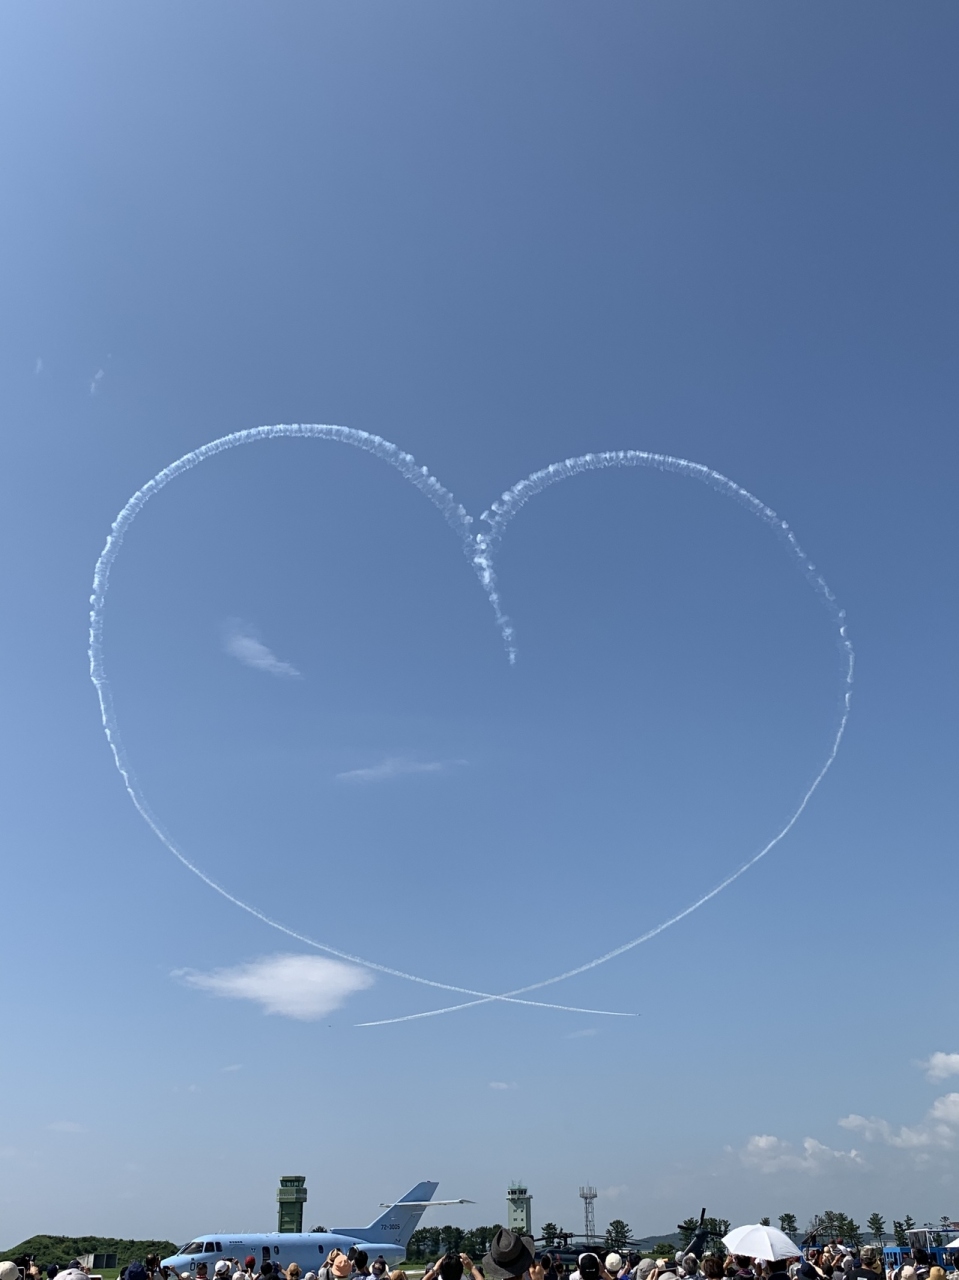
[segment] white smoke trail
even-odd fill
[[[632,450],[585,454],[537,471],[505,492],[483,515],[490,532],[471,534],[472,517],[424,467],[418,467],[412,457],[378,436],[344,427],[309,424],[263,426],[225,436],[183,456],[138,490],[119,513],[96,566],[91,601],[89,655],[93,682],[97,690],[104,729],[125,787],[134,805],[160,840],[180,862],[224,898],[275,929],[307,945],[369,969],[431,987],[474,996],[473,1000],[434,1010],[360,1024],[366,1026],[385,1025],[436,1016],[490,1002],[500,1001],[607,1016],[634,1016],[527,1000],[521,997],[589,971],[654,938],[710,901],[775,848],[795,825],[836,758],[850,715],[855,654],[847,633],[844,610],[840,609],[830,588],[803,551],[787,523],[751,493],[717,471],[678,457]],[[259,440],[294,436],[330,439],[361,448],[394,466],[438,507],[461,540],[493,608],[511,664],[516,660],[513,626],[501,606],[492,555],[508,523],[530,499],[550,485],[589,470],[640,466],[693,477],[745,506],[779,535],[838,626],[838,636],[845,662],[845,687],[838,727],[828,757],[785,825],[760,851],[691,904],[643,934],[575,968],[506,993],[485,993],[416,976],[345,952],[294,931],[230,893],[185,856],[153,816],[137,784],[122,747],[103,661],[103,614],[110,571],[126,531],[147,500],[178,475],[226,449]]]
[[[279,437],[305,437],[335,440],[365,450],[394,466],[438,507],[454,530],[468,542],[471,518],[425,467],[418,467],[412,457],[378,436],[347,428],[314,424],[281,424],[235,432],[188,453],[157,474],[131,497],[117,516],[96,565],[91,598],[89,645],[90,673],[98,695],[103,727],[124,786],[133,804],[164,846],[191,872],[228,901],[273,928],[302,943],[368,969],[438,989],[481,997],[483,1001],[496,1000],[605,1016],[635,1016],[628,1013],[578,1008],[495,995],[423,978],[337,949],[293,930],[228,891],[193,862],[179,848],[153,814],[130,767],[122,743],[105,666],[103,643],[104,613],[110,573],[128,529],[149,499],[180,475],[213,456],[236,446]]]
[[[595,968],[651,940],[717,896],[775,848],[793,828],[836,759],[850,716],[855,655],[848,636],[845,611],[837,606],[836,597],[796,539],[787,522],[754,495],[719,472],[685,459],[642,451],[629,450],[587,454],[548,466],[514,485],[480,517],[490,525],[489,532],[476,534],[472,562],[493,606],[511,663],[515,660],[514,633],[509,618],[502,612],[493,565],[493,550],[502,537],[506,525],[531,498],[552,484],[587,471],[612,467],[646,467],[680,474],[702,481],[725,496],[735,499],[772,528],[784,541],[797,564],[838,626],[838,642],[844,658],[844,687],[839,724],[824,763],[784,826],[763,848],[694,902],[639,936],[587,962],[549,978],[503,993],[513,998],[556,984]],[[444,1014],[486,1003],[482,998],[460,1004],[414,1014],[360,1024],[372,1026],[385,1025]]]

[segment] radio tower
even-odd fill
[[[594,1202],[597,1196],[597,1189],[591,1185],[579,1187],[579,1195],[584,1201],[585,1230],[584,1234],[587,1245],[593,1243],[595,1236]]]

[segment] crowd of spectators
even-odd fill
[[[870,1244],[851,1248],[835,1240],[792,1257],[768,1261],[737,1254],[725,1255],[680,1251],[671,1258],[587,1251],[580,1254],[573,1272],[557,1254],[535,1252],[533,1239],[502,1229],[495,1236],[480,1264],[464,1253],[451,1250],[427,1268],[421,1280],[541,1280],[946,1280],[946,1273],[922,1248],[913,1249],[911,1262],[884,1268],[882,1251]],[[371,1261],[362,1248],[351,1248],[347,1253],[333,1247],[319,1270],[305,1272],[294,1262],[283,1268],[267,1260],[258,1265],[255,1257],[217,1260],[211,1278],[206,1262],[198,1262],[195,1272],[185,1271],[178,1275],[153,1255],[127,1265],[121,1273],[120,1280],[410,1280],[405,1269],[391,1269],[382,1254]],[[74,1260],[65,1269],[52,1265],[43,1270],[34,1263],[22,1269],[13,1262],[0,1262],[0,1280],[88,1280],[90,1270]]]

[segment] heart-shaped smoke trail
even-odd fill
[[[123,783],[134,805],[165,847],[189,870],[227,900],[273,928],[309,946],[372,970],[438,989],[475,998],[439,1009],[361,1024],[382,1025],[439,1015],[493,1001],[523,1004],[607,1016],[634,1016],[612,1011],[584,1009],[522,998],[529,994],[595,968],[653,938],[718,895],[775,847],[795,825],[836,758],[850,714],[855,655],[847,633],[844,613],[822,576],[816,571],[785,521],[748,491],[713,469],[673,456],[632,450],[590,453],[549,466],[512,486],[483,516],[489,531],[473,534],[471,517],[427,468],[418,466],[413,457],[380,437],[351,428],[317,424],[279,424],[232,433],[191,451],[156,475],[130,498],[118,515],[96,565],[91,598],[89,645],[91,678],[97,690],[104,730]],[[511,664],[516,658],[513,627],[501,604],[492,557],[508,523],[529,499],[550,485],[589,470],[638,466],[687,475],[744,505],[780,537],[836,623],[845,666],[845,685],[838,728],[825,762],[785,825],[762,849],[696,901],[647,932],[575,968],[506,993],[486,993],[414,975],[337,949],[289,928],[228,891],[187,858],[151,812],[128,761],[122,745],[103,657],[104,610],[111,569],[128,529],[147,501],[176,477],[209,458],[236,446],[279,437],[305,437],[338,441],[367,451],[393,466],[437,506],[460,539],[493,608]]]

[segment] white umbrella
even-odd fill
[[[731,1253],[770,1261],[784,1258],[801,1256],[801,1249],[785,1234],[775,1227],[759,1224],[739,1226],[722,1238],[722,1242]]]

